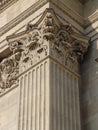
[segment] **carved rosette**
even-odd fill
[[[25,31],[18,34],[12,35],[7,37],[8,43],[10,49],[13,53],[12,56],[2,61],[0,65],[0,70],[1,68],[0,75],[0,87],[1,91],[12,86],[12,85],[16,83],[16,79],[18,75],[37,63],[39,62],[48,56],[52,57],[65,66],[68,67],[74,71],[78,71],[79,62],[83,59],[83,56],[86,52],[88,48],[88,38],[87,38],[76,33],[75,32],[71,25],[62,25],[61,23],[56,16],[53,10],[51,9],[47,9],[44,13],[42,17],[40,19],[35,25],[29,24],[28,25]]]

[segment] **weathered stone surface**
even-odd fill
[[[31,129],[41,130],[45,129],[50,130],[62,130],[66,129],[77,130],[81,130],[81,124],[83,130],[97,130],[98,128],[98,84],[97,77],[98,65],[95,59],[98,58],[98,45],[97,41],[98,37],[97,33],[98,31],[97,12],[98,4],[97,0],[88,0],[84,5],[79,2],[79,0],[27,0],[13,0],[13,2],[9,4],[0,10],[0,130],[33,130]],[[90,37],[92,42],[87,53],[88,45],[88,38],[86,38],[86,35]],[[80,102],[81,100],[81,110],[82,120],[80,120]],[[45,12],[46,8],[52,8],[52,12],[51,9]],[[79,85],[80,87],[80,94],[82,95],[79,96]],[[83,81],[80,83],[81,76]],[[78,68],[81,63],[81,69]],[[79,97],[81,97],[81,99],[79,102]],[[81,73],[78,71],[81,70]],[[20,95],[18,100],[19,93]]]

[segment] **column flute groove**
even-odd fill
[[[32,97],[32,73],[31,70],[28,74],[28,87],[29,85],[28,92],[28,113],[27,126],[27,130],[31,130],[31,117],[32,119],[31,115],[31,111]]]
[[[65,71],[65,77],[64,75],[65,79],[64,77],[65,81],[65,88],[64,86],[65,90],[64,93],[65,91],[65,100],[64,105],[65,103],[64,107],[65,105],[64,109],[65,107],[65,128],[66,130],[69,129],[69,101],[68,103],[69,97],[69,90],[68,86],[69,88],[68,83],[68,73],[69,72]]]
[[[32,92],[33,90],[32,97],[32,130],[35,129],[35,123],[36,117],[35,113],[36,107],[36,67],[33,71],[33,78],[32,76],[33,80],[33,88]]]
[[[22,76],[19,80],[19,85],[20,89],[19,87],[20,91],[20,95],[19,108],[19,121],[18,130],[22,130],[22,122],[23,114],[22,116],[23,104],[23,78]]]
[[[60,76],[62,77],[61,80],[62,85],[61,92],[61,104],[62,108],[61,119],[62,130],[64,130],[64,116],[65,118],[64,111],[64,86],[65,88],[64,83],[64,70],[61,70],[62,75]]]

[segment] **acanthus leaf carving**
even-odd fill
[[[0,93],[3,93],[8,89],[12,87],[12,85],[16,85],[18,81],[17,82],[17,77],[19,73],[19,68],[18,64],[20,55],[21,54],[17,53],[12,56],[3,60],[0,65]]]
[[[43,38],[47,39],[48,40],[54,40],[57,27],[56,29],[56,25],[51,13],[49,12],[48,12],[43,23],[42,28],[43,34]]]
[[[78,35],[75,32],[71,24],[65,25],[63,25],[60,21],[56,16],[56,15],[52,9],[47,9],[43,14],[43,15],[35,25],[29,24],[27,25],[27,29],[24,31],[20,33],[12,35],[7,37],[8,44],[12,54],[10,57],[4,59],[0,64],[0,92],[1,94],[6,91],[14,85],[18,84],[18,78],[19,74],[23,72],[40,61],[48,56],[50,56],[54,58],[64,65],[75,71],[78,71],[78,67],[79,63],[83,58],[83,56],[86,52],[89,46],[88,41],[90,39],[83,37],[85,36]]]
[[[88,39],[86,40],[87,39],[83,36],[77,36],[71,24],[67,25],[65,25],[61,24],[61,23],[56,16],[56,14],[50,9],[48,9],[43,15],[40,19],[35,25],[29,24],[28,25],[26,31],[22,33],[18,34],[19,38],[16,39],[11,42],[10,41],[11,38],[9,38],[9,44],[10,48],[13,52],[13,54],[17,52],[19,52],[21,56],[20,57],[19,65],[20,71],[20,73],[24,71],[32,65],[36,64],[38,62],[44,58],[48,55],[50,55],[52,56],[63,63],[63,64],[68,66],[70,67],[69,63],[74,65],[79,63],[79,61],[83,59],[83,56],[87,50],[88,46]],[[17,34],[15,35],[17,36]]]

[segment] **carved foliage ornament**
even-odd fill
[[[7,89],[11,88],[12,85],[16,85],[17,83],[17,77],[19,73],[19,68],[18,64],[19,58],[19,53],[18,53],[16,54],[15,54],[10,57],[3,60],[0,65],[0,93],[2,93],[6,91]]]
[[[52,9],[47,9],[44,13],[42,17],[40,19],[35,25],[29,24],[28,25],[26,31],[17,35],[17,33],[15,36],[11,36],[14,38],[8,37],[9,41],[9,43],[10,49],[14,52],[12,53],[21,52],[20,64],[20,68],[19,66],[21,72],[28,68],[33,64],[34,64],[46,56],[47,56],[49,48],[49,46],[53,46],[51,47],[51,51],[56,51],[56,55],[60,55],[60,56],[62,60],[62,56],[66,58],[64,59],[63,59],[66,65],[68,60],[73,60],[70,62],[77,62],[82,60],[83,58],[84,53],[87,51],[88,45],[88,39],[83,36],[77,35],[74,31],[71,25],[62,25],[61,23],[56,16]],[[11,40],[13,41],[10,40],[15,38],[13,37],[18,37],[18,36],[20,37],[15,40]],[[51,43],[51,45],[47,44],[50,43]],[[51,54],[53,54],[54,52]],[[50,53],[49,55],[51,55]],[[55,55],[54,57],[56,57]]]
[[[35,25],[29,24],[28,25],[26,31],[7,37],[8,43],[10,49],[13,53],[11,57],[8,58],[3,60],[0,65],[0,89],[3,90],[4,90],[10,87],[14,84],[16,83],[17,75],[18,77],[19,73],[23,72],[27,69],[32,65],[38,62],[44,58],[48,55],[50,55],[56,58],[60,61],[61,60],[63,64],[68,65],[69,65],[70,61],[73,63],[77,64],[83,57],[83,54],[87,51],[88,45],[88,39],[87,39],[84,37],[79,35],[77,36],[73,29],[71,25],[62,25],[56,16],[53,10],[51,9],[47,9],[44,13],[42,17],[40,19]],[[50,48],[50,52],[49,50]]]

